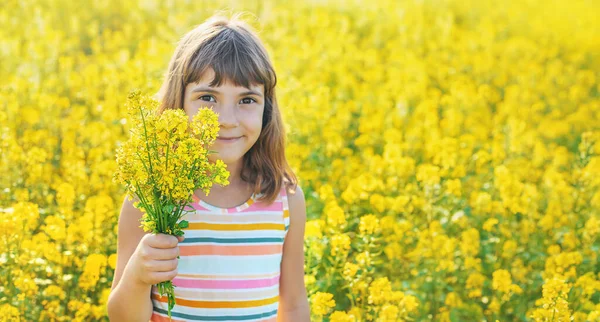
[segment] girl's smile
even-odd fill
[[[220,136],[216,138],[219,143],[226,143],[224,144],[234,143],[240,140],[243,136],[236,137],[236,136],[227,137],[223,136]]]

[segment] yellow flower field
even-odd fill
[[[600,321],[600,46],[599,1],[515,0],[501,2],[486,0],[274,1],[230,1],[217,5],[207,1],[130,1],[4,0],[0,12],[0,321],[107,321],[106,306],[116,260],[116,229],[124,188],[113,183],[116,148],[128,138],[125,104],[128,92],[135,88],[156,92],[179,37],[219,9],[250,12],[246,20],[259,30],[278,72],[278,98],[288,133],[287,155],[305,193],[307,206],[305,278],[314,321]]]

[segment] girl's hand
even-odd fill
[[[178,237],[166,234],[146,234],[140,241],[125,269],[124,275],[128,276],[134,283],[142,285],[152,285],[171,280],[177,275],[177,271],[179,251],[178,243],[184,240],[183,236]]]

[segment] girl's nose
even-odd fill
[[[235,127],[239,126],[239,122],[237,118],[236,112],[237,106],[233,103],[228,104],[224,105],[219,114],[219,122],[222,127],[230,128],[231,127]]]

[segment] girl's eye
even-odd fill
[[[214,99],[214,97],[209,95],[205,95],[200,97],[199,98],[199,99],[204,100],[203,98],[204,98],[208,97],[210,101],[210,98]]]
[[[204,95],[199,97],[200,100],[206,101],[206,99],[207,97],[209,102],[216,102],[214,99],[214,97],[210,95]],[[242,99],[242,102],[244,102],[244,104],[251,104],[256,102],[257,101],[252,98],[247,97],[247,98]],[[212,98],[212,101],[211,100]]]
[[[246,100],[250,100],[253,102],[248,102],[245,104],[252,104],[252,103],[257,101],[252,98],[245,98],[241,101]]]

